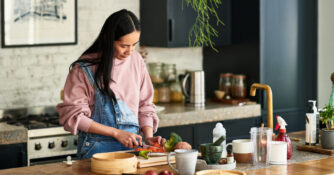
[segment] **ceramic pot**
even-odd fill
[[[201,154],[202,158],[206,161],[207,164],[217,164],[220,159],[223,151],[222,146],[213,146],[212,143],[207,143],[205,144],[201,144],[200,147]]]
[[[322,148],[327,149],[334,149],[334,130],[330,130],[322,129],[321,140],[321,144]]]

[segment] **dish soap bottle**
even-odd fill
[[[222,156],[220,157],[225,158],[227,154],[226,149],[226,132],[225,128],[224,128],[222,123],[218,122],[213,130],[213,142],[217,141],[221,136],[224,136],[225,139],[221,144],[223,150],[222,155]]]
[[[306,114],[306,121],[305,144],[308,145],[316,145],[318,139],[317,124],[318,123],[317,121],[319,120],[317,116],[318,116],[317,113],[316,101],[312,100],[307,101],[312,103],[312,107],[311,104],[308,111]]]
[[[279,133],[275,140],[276,141],[282,141],[287,142],[287,159],[290,159],[292,155],[292,144],[290,139],[286,133],[286,127],[285,127],[287,124],[283,118],[279,116],[276,116],[277,120],[277,124],[275,128],[276,131],[279,127]]]

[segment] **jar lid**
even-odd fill
[[[247,77],[243,74],[237,74],[232,76],[234,77],[232,78],[241,79],[245,79]]]
[[[234,75],[231,73],[221,73],[220,76],[223,77],[232,77]]]

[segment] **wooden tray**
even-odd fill
[[[334,149],[324,149],[319,145],[312,146],[306,145],[297,145],[297,150],[307,151],[319,153],[327,155],[334,155]]]
[[[211,100],[213,101],[222,103],[226,104],[237,105],[240,103],[245,102],[247,102],[251,100],[247,98],[243,99],[219,99],[215,98]]]

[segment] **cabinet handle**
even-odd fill
[[[173,26],[174,20],[173,19],[169,19],[168,22],[168,28],[169,40],[170,42],[173,41]]]

